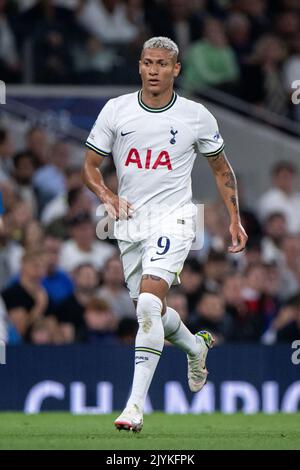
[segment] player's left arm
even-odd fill
[[[219,192],[226,206],[230,216],[230,231],[232,239],[232,245],[228,248],[228,252],[235,253],[242,251],[245,247],[248,237],[241,223],[239,209],[237,185],[236,178],[233,170],[225,155],[224,150],[218,154],[207,158],[214,174]]]

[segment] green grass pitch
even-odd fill
[[[262,414],[252,415],[237,414],[233,415],[214,414],[210,415],[169,415],[162,413],[154,413],[145,417],[144,428],[141,433],[137,434],[130,432],[114,430],[113,421],[119,414],[91,416],[75,416],[68,413],[42,413],[38,415],[25,415],[21,413],[0,413],[0,449],[41,449],[78,449],[135,450],[139,449],[152,450],[241,449],[300,449],[300,414],[290,415],[284,414],[266,415]]]

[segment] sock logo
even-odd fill
[[[135,359],[135,365],[140,364],[138,363],[143,363],[149,360],[149,358],[145,356],[136,356]]]
[[[135,353],[148,353],[156,355],[161,356],[161,351],[151,348],[140,346],[135,348]],[[143,358],[144,360],[144,357]],[[148,358],[147,359],[148,361]]]

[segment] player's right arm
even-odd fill
[[[91,149],[88,148],[86,152],[84,165],[82,171],[82,178],[84,183],[100,200],[104,205],[109,215],[115,220],[130,218],[132,211],[132,206],[124,199],[119,197],[115,194],[106,186],[101,172],[99,167],[100,167],[105,157],[100,155]]]

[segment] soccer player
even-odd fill
[[[166,305],[166,296],[171,285],[178,282],[178,277],[195,237],[196,206],[192,203],[191,174],[194,161],[199,152],[206,157],[213,171],[219,191],[229,212],[232,245],[228,248],[229,252],[236,253],[244,249],[247,237],[240,221],[236,180],[234,173],[224,153],[224,144],[214,117],[203,105],[176,95],[173,87],[175,78],[179,75],[181,66],[178,60],[178,46],[165,36],[148,39],[144,44],[139,64],[142,86],[140,91],[109,100],[101,111],[87,140],[87,149],[83,172],[84,182],[101,200],[110,216],[115,219],[115,235],[118,240],[127,285],[135,305],[139,325],[135,345],[135,369],[131,394],[124,410],[114,423],[117,428],[139,432],[143,425],[143,409],[146,396],[163,349],[165,338],[187,354],[188,364],[188,381],[191,391],[197,392],[205,385],[208,373],[205,365],[207,353],[214,340],[209,332],[200,332],[194,335],[186,328],[176,311]],[[119,184],[118,196],[105,186],[99,167],[103,160],[110,157],[114,158]],[[156,215],[153,223],[153,210]]]

